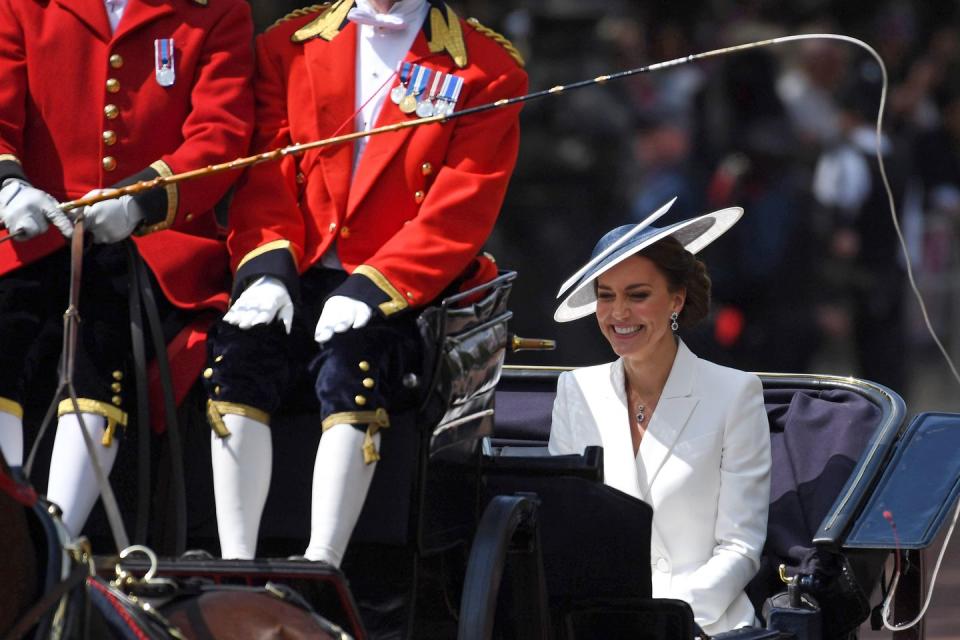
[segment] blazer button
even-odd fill
[[[668,561],[664,558],[658,558],[655,566],[656,570],[663,573],[667,573],[670,567]]]
[[[351,233],[350,229],[346,226],[341,227],[341,228],[339,233],[340,237],[345,239],[350,237]]]
[[[122,56],[118,54],[112,54],[109,58],[109,62],[110,66],[114,69],[118,69],[122,67],[124,63],[124,60]]]
[[[433,170],[432,164],[429,162],[424,162],[421,166],[421,171],[424,176],[428,176],[428,175],[432,174]]]
[[[119,114],[119,110],[117,106],[113,104],[107,104],[104,108],[104,113],[106,118],[112,120],[117,118]]]
[[[425,198],[425,192],[421,190],[419,190],[415,192],[414,197],[415,202],[418,204],[422,203]]]
[[[115,144],[117,140],[117,137],[115,132],[111,130],[103,131],[102,137],[104,144],[108,146],[111,146]]]
[[[107,92],[112,93],[117,93],[120,89],[120,85],[119,81],[115,78],[109,78],[106,82],[106,88]]]
[[[105,171],[110,172],[115,170],[117,166],[117,162],[115,158],[111,156],[107,156],[102,159],[102,166]]]

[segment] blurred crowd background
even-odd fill
[[[487,248],[504,268],[519,271],[512,298],[513,328],[521,336],[556,338],[557,351],[510,354],[508,364],[583,365],[611,360],[611,352],[590,319],[562,325],[552,322],[559,285],[588,258],[595,241],[611,227],[638,221],[672,197],[678,198],[663,224],[727,206],[742,206],[747,213],[736,227],[702,254],[713,279],[714,308],[707,324],[684,337],[699,355],[748,370],[856,375],[888,385],[906,397],[912,410],[960,410],[960,392],[927,332],[910,287],[876,160],[875,122],[880,98],[880,68],[863,48],[838,40],[804,40],[697,62],[528,103],[523,110],[521,153],[502,215]],[[840,33],[867,41],[885,61],[890,79],[880,145],[913,269],[933,325],[953,358],[960,359],[960,7],[954,0],[868,2],[861,0],[690,0],[686,2],[593,0],[466,0],[451,3],[463,16],[473,16],[507,36],[525,57],[533,91],[733,44],[802,33]],[[301,4],[287,0],[251,0],[259,30]]]

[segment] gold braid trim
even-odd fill
[[[362,450],[365,464],[370,464],[379,460],[380,456],[372,437],[382,428],[390,427],[389,416],[385,409],[379,408],[373,411],[340,412],[329,415],[322,423],[322,430],[326,431],[337,424],[367,424],[367,428],[362,445]]]
[[[259,256],[274,250],[287,250],[291,253],[295,266],[298,262],[297,256],[289,240],[274,240],[258,247],[250,251],[242,258],[237,267],[237,271],[245,264],[251,260]]]
[[[23,409],[21,404],[5,397],[0,397],[0,411],[10,414],[19,419],[22,420],[23,416]]]
[[[164,186],[167,197],[167,208],[166,215],[164,220],[155,224],[141,228],[137,231],[136,235],[140,236],[170,228],[174,223],[179,203],[179,187],[175,184],[168,184]],[[150,165],[161,177],[168,177],[174,175],[174,173],[168,164],[161,160],[157,160]]]
[[[295,32],[291,37],[291,42],[300,43],[315,37],[320,37],[328,42],[338,35],[347,15],[354,4],[354,0],[339,0],[333,4],[327,3],[319,7],[326,10],[315,19]]]
[[[269,426],[270,422],[270,415],[263,411],[252,406],[223,401],[208,400],[207,407],[207,417],[213,431],[220,438],[225,438],[232,435],[222,419],[224,415],[240,415],[257,421],[265,425]]]
[[[327,1],[322,3],[296,9],[284,16],[278,19],[264,30],[264,32],[268,31],[280,25],[285,22],[326,9],[328,7],[332,4],[332,1]]]
[[[492,29],[482,24],[475,18],[470,18],[465,21],[472,26],[478,32],[490,38],[502,46],[507,52],[521,67],[525,67],[525,62],[522,56],[509,39]]]
[[[78,398],[77,403],[80,412],[96,414],[105,418],[107,422],[101,441],[102,446],[107,447],[112,445],[115,432],[118,425],[126,428],[128,419],[126,412],[108,403],[86,398]],[[72,399],[68,398],[61,401],[58,406],[58,417],[75,413]]]
[[[368,265],[359,265],[352,273],[362,275],[368,278],[381,290],[389,296],[390,300],[380,304],[378,306],[382,313],[387,316],[404,309],[408,306],[406,299],[402,295],[379,270]]]
[[[438,7],[431,8],[429,15],[430,22],[431,36],[428,46],[430,52],[435,53],[446,51],[453,59],[458,68],[464,68],[467,64],[467,54],[459,18],[452,8],[445,4],[445,17]]]
[[[0,161],[12,161],[18,164],[22,164],[18,157],[12,154],[0,154]]]

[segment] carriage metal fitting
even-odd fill
[[[527,350],[556,350],[556,341],[551,339],[523,338],[511,333],[509,336],[509,343],[511,352],[515,352]]]
[[[779,579],[780,578],[782,582],[789,585],[795,579],[788,576],[786,572],[786,564],[780,564],[778,568]]]
[[[116,579],[111,582],[115,587],[123,589],[140,584],[149,582],[155,577],[158,567],[158,558],[152,549],[142,545],[131,545],[120,552],[118,561],[115,566]],[[138,552],[146,555],[150,563],[150,567],[143,576],[142,578],[138,578],[133,574],[123,569],[121,560],[126,558],[130,555]]]
[[[74,562],[86,565],[91,576],[96,575],[96,569],[92,547],[89,541],[86,537],[80,537],[64,545],[64,549]]]

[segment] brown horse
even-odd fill
[[[0,455],[0,538],[6,547],[0,555],[0,638],[15,640],[31,634],[35,637],[47,637],[56,625],[64,638],[88,638],[210,640],[215,638],[248,639],[341,639],[350,637],[314,612],[290,589],[269,585],[265,588],[198,586],[182,582],[164,580],[157,582],[174,591],[157,600],[157,607],[144,607],[142,603],[151,601],[150,597],[132,598],[114,585],[91,573],[81,544],[64,555],[62,528],[57,522],[55,511],[24,482],[14,475]]]

